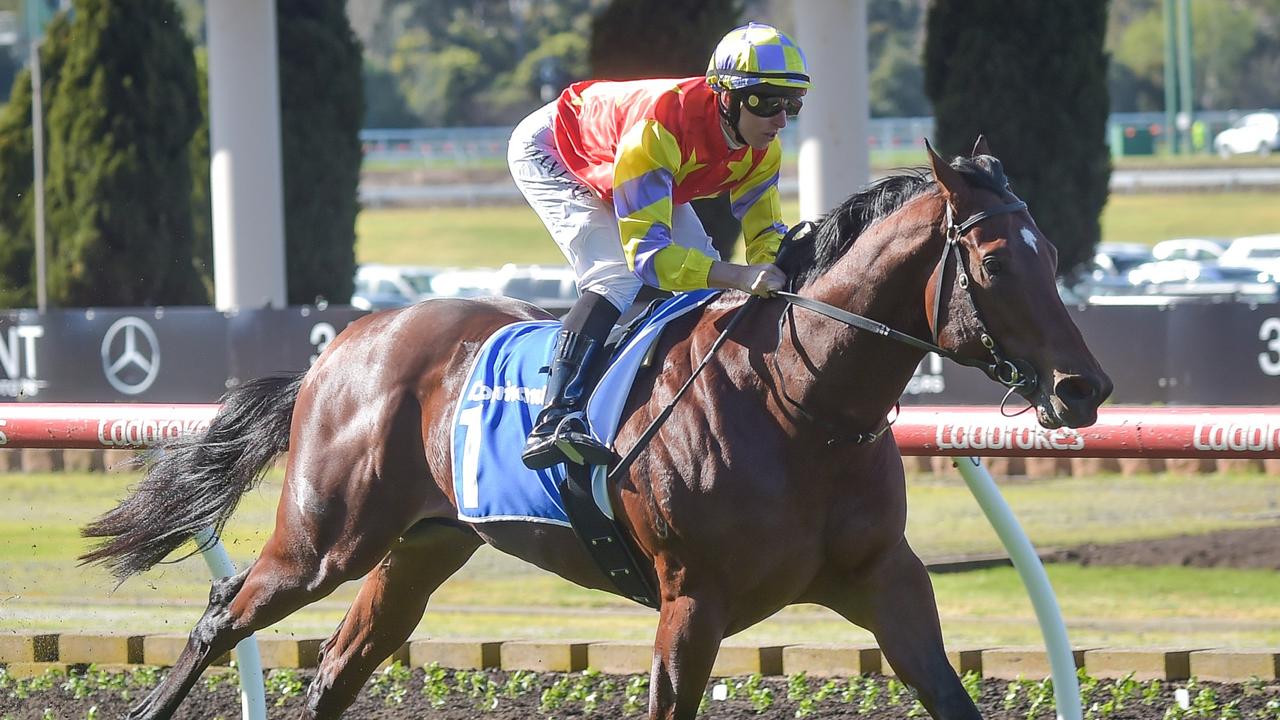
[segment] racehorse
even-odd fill
[[[980,137],[971,156],[946,163],[929,147],[930,167],[881,179],[825,216],[797,257],[793,296],[760,301],[736,326],[650,443],[610,489],[615,512],[656,581],[660,605],[650,685],[649,718],[694,718],[722,640],[797,602],[822,604],[873,633],[887,661],[934,718],[980,718],[945,654],[933,591],[925,567],[904,538],[906,507],[903,465],[887,419],[928,347],[974,365],[1027,399],[1045,428],[1089,426],[1112,387],[1062,305],[1055,288],[1056,252],[1006,182],[1002,166]],[[338,629],[322,646],[318,671],[308,690],[305,717],[338,718],[380,662],[402,646],[421,619],[431,594],[485,543],[589,588],[614,590],[568,527],[521,522],[461,523],[452,484],[450,422],[472,360],[482,342],[505,324],[549,316],[518,300],[439,299],[363,317],[349,326],[304,375],[253,380],[229,392],[206,434],[169,443],[131,496],[85,529],[85,536],[108,538],[81,559],[106,563],[120,580],[153,566],[206,526],[220,528],[272,458],[287,449],[287,470],[273,533],[248,569],[212,583],[209,604],[170,673],[129,715],[134,718],[170,717],[205,668],[241,640],[329,593],[342,583],[368,575]],[[672,398],[744,301],[725,296],[675,321],[659,341],[658,362],[637,376],[614,441],[619,452],[629,448]],[[885,325],[916,343],[839,322],[851,314]]]

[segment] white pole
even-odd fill
[[[805,107],[799,118],[799,207],[801,219],[815,220],[862,187],[869,180],[869,158],[868,139],[869,117],[867,41],[867,0],[796,0],[797,41],[805,52],[813,85],[805,99]]]
[[[208,52],[212,227],[213,232],[215,303],[218,310],[286,306],[286,283],[281,139],[275,0],[219,0],[205,4]]]
[[[237,645],[237,661],[241,686],[242,714],[244,720],[266,720],[265,691],[260,653],[255,636],[251,634]],[[213,534],[212,529],[206,529],[196,534],[195,541],[198,545],[206,548],[202,555],[214,579],[219,579],[233,575],[236,571],[224,546]]]
[[[1000,538],[1028,592],[1044,638],[1050,663],[1059,720],[1082,720],[1082,710],[1075,664],[1066,629],[1057,600],[1038,555],[989,473],[977,457],[952,458],[975,498]]]

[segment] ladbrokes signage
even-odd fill
[[[0,316],[0,401],[132,402],[214,402],[229,388],[255,376],[306,369],[349,322],[365,313],[347,308],[324,309],[298,307],[279,310],[268,309],[225,314],[207,308],[64,310],[39,315],[31,311],[11,311]],[[1114,402],[1131,404],[1212,405],[1280,404],[1280,306],[1225,303],[1147,307],[1094,307],[1070,310],[1095,355],[1115,381]],[[928,355],[902,395],[904,404],[997,404],[1004,391],[979,372]],[[953,428],[937,441],[958,449],[1034,449],[1079,443],[1079,436],[1047,434],[1021,435],[1005,428]],[[1271,429],[1206,426],[1198,441],[1210,445],[1279,442]]]
[[[209,420],[185,420],[130,419],[130,420],[99,421],[97,429],[98,442],[105,447],[123,447],[152,446],[161,441],[201,432],[208,430]]]
[[[1280,425],[1271,423],[1267,417],[1259,415],[1241,415],[1217,420],[1207,420],[1196,424],[1194,431],[1193,446],[1200,451],[1273,452],[1280,448]]]
[[[1085,449],[1085,440],[1079,433],[1069,428],[1050,430],[1038,427],[992,424],[939,424],[936,430],[935,444],[941,450],[971,450],[978,451],[1019,450],[1032,451],[1039,450],[1076,451]]]

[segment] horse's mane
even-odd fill
[[[854,194],[819,220],[813,241],[797,248],[798,255],[792,265],[797,286],[803,287],[830,269],[850,248],[856,239],[874,223],[892,214],[913,198],[935,187],[928,168],[919,167],[906,169],[876,180],[864,190]],[[957,158],[950,164],[971,185],[1001,193],[1007,189],[1007,181],[1000,161],[995,157],[983,155],[970,158]]]

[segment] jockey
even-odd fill
[[[581,294],[565,317],[552,355],[546,399],[522,454],[525,465],[536,470],[567,461],[608,465],[613,455],[588,430],[583,406],[593,381],[599,346],[644,284],[670,291],[732,287],[764,297],[782,288],[787,278],[772,262],[787,227],[782,222],[778,189],[781,149],[777,134],[799,111],[810,81],[802,51],[790,38],[771,26],[753,23],[732,30],[716,47],[705,77],[616,82],[591,80],[571,85],[559,98],[523,120],[512,133],[508,159],[513,178],[574,269]],[[746,239],[746,266],[722,261],[688,202],[727,192]]]

